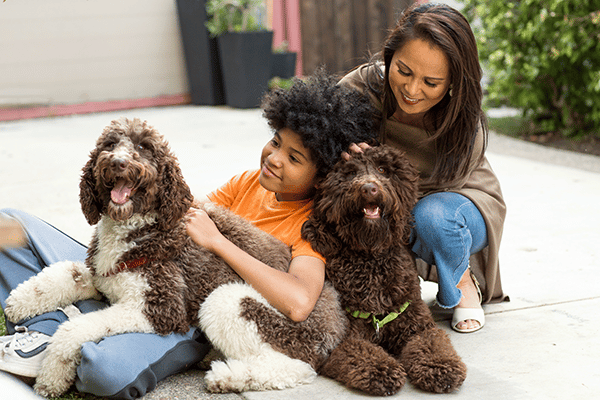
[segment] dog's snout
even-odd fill
[[[361,190],[364,195],[371,196],[375,196],[377,195],[379,191],[379,187],[374,183],[373,182],[369,182],[362,185]]]
[[[111,164],[114,169],[121,170],[121,171],[126,169],[129,163],[126,159],[118,157],[114,157],[111,163]]]

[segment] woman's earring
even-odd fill
[[[448,94],[451,98],[452,96],[452,87],[451,85],[448,91]]]

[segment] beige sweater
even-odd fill
[[[420,197],[436,192],[449,191],[461,194],[470,199],[478,208],[486,222],[488,237],[488,246],[478,253],[471,256],[470,265],[480,284],[483,294],[484,303],[501,301],[509,299],[502,291],[498,255],[506,212],[506,208],[503,198],[499,182],[486,158],[479,161],[479,157],[483,151],[483,134],[480,130],[475,142],[473,160],[468,173],[452,181],[436,185],[430,178],[435,164],[436,156],[433,143],[427,141],[427,134],[424,130],[401,123],[393,117],[386,121],[386,143],[404,151],[406,155],[420,173]],[[365,83],[370,68],[364,64],[346,75],[339,83],[364,91],[368,90]],[[421,276],[426,280],[437,282],[436,268],[417,259],[417,267]],[[381,101],[374,93],[369,92],[373,104],[381,110],[382,106]]]

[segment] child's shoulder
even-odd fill
[[[249,188],[254,185],[259,184],[259,180],[260,170],[248,170],[234,176],[228,181],[227,185],[233,188],[238,188],[238,190],[245,190]]]

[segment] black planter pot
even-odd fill
[[[225,98],[219,60],[218,48],[216,39],[211,39],[208,31],[204,24],[206,20],[206,0],[176,0],[181,34],[184,50],[188,78],[192,103],[198,105],[219,105],[225,103]]]
[[[297,53],[293,52],[287,52],[285,53],[273,53],[272,61],[271,74],[271,78],[276,77],[287,79],[292,78],[295,74]]]
[[[230,32],[217,37],[224,84],[226,105],[237,108],[254,108],[260,106],[260,100],[263,94],[267,89],[269,80],[271,76],[272,52],[272,41],[273,31],[259,31],[255,32]]]

